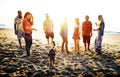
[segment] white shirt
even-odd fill
[[[54,28],[52,20],[48,19],[47,18],[44,22],[43,27],[44,25],[44,31],[49,32],[49,33],[53,32],[53,28]]]

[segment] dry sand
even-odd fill
[[[41,31],[33,32],[33,42],[31,50],[31,56],[27,58],[25,49],[20,49],[18,49],[18,44],[16,35],[14,35],[14,31],[12,30],[0,30],[0,77],[2,76],[5,77],[54,77],[66,77],[64,76],[71,77],[100,77],[113,76],[111,77],[117,76],[119,77],[120,75],[120,34],[105,34],[103,40],[103,45],[102,49],[103,53],[100,55],[97,54],[94,49],[94,44],[95,34],[91,39],[91,51],[84,51],[83,43],[82,42],[82,38],[80,41],[80,54],[78,54],[75,52],[74,51],[73,45],[73,41],[70,37],[69,42],[69,49],[70,53],[68,54],[64,53],[66,52],[61,52],[61,39],[59,35],[60,34],[55,34],[55,41],[57,45],[56,48],[56,55],[54,67],[51,69],[49,66],[49,62],[48,53],[50,49],[51,48],[47,46],[45,37],[43,31]],[[25,43],[23,38],[22,40],[22,44],[24,48],[25,48]]]

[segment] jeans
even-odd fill
[[[32,43],[32,35],[30,34],[25,34],[25,38],[26,46],[27,55],[30,56],[30,50]]]

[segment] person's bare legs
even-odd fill
[[[65,43],[66,47],[65,45],[66,49],[67,55],[69,53],[68,48],[68,41],[66,37],[65,39]]]
[[[64,53],[64,41],[62,44],[62,50]]]
[[[90,50],[90,43],[88,43],[88,50]]]
[[[77,51],[77,48],[76,39],[74,39],[74,51]]]
[[[68,43],[66,41],[66,52],[69,53],[68,48]]]
[[[51,38],[51,44],[53,42],[53,38]]]
[[[84,43],[85,50],[86,52],[86,43]]]
[[[83,38],[84,48],[86,52],[86,47],[87,37],[83,35]]]
[[[51,38],[51,40],[49,44],[52,44],[53,40],[53,38]]]
[[[88,45],[88,51],[90,51],[90,38],[92,37],[88,37],[87,41]]]
[[[77,44],[78,53],[80,50],[79,41]]]
[[[62,48],[61,48],[63,52],[64,50],[64,38],[62,38],[63,42],[62,40]]]
[[[49,39],[47,39],[48,44],[49,46]]]

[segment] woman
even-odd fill
[[[66,49],[67,55],[69,53],[68,50],[68,29],[67,18],[65,17],[64,21],[61,25],[60,35],[61,35],[63,41],[62,42],[62,51],[64,51],[64,44]]]
[[[74,42],[75,51],[79,52],[80,48],[79,47],[80,33],[80,28],[79,24],[80,26],[79,19],[77,18],[75,18],[75,24],[73,36]]]
[[[33,21],[33,17],[31,13],[30,12],[26,12],[24,16],[23,25],[23,29],[25,34],[25,38],[26,46],[27,55],[30,56],[30,50],[32,43],[32,30],[37,30],[33,28],[32,29]]]
[[[95,49],[97,53],[98,51],[98,54],[101,54],[102,48],[102,37],[103,39],[105,25],[102,15],[99,15],[98,18],[98,23],[96,23],[96,25],[98,28],[99,29],[94,29],[98,31],[98,35],[96,39],[95,40]]]

